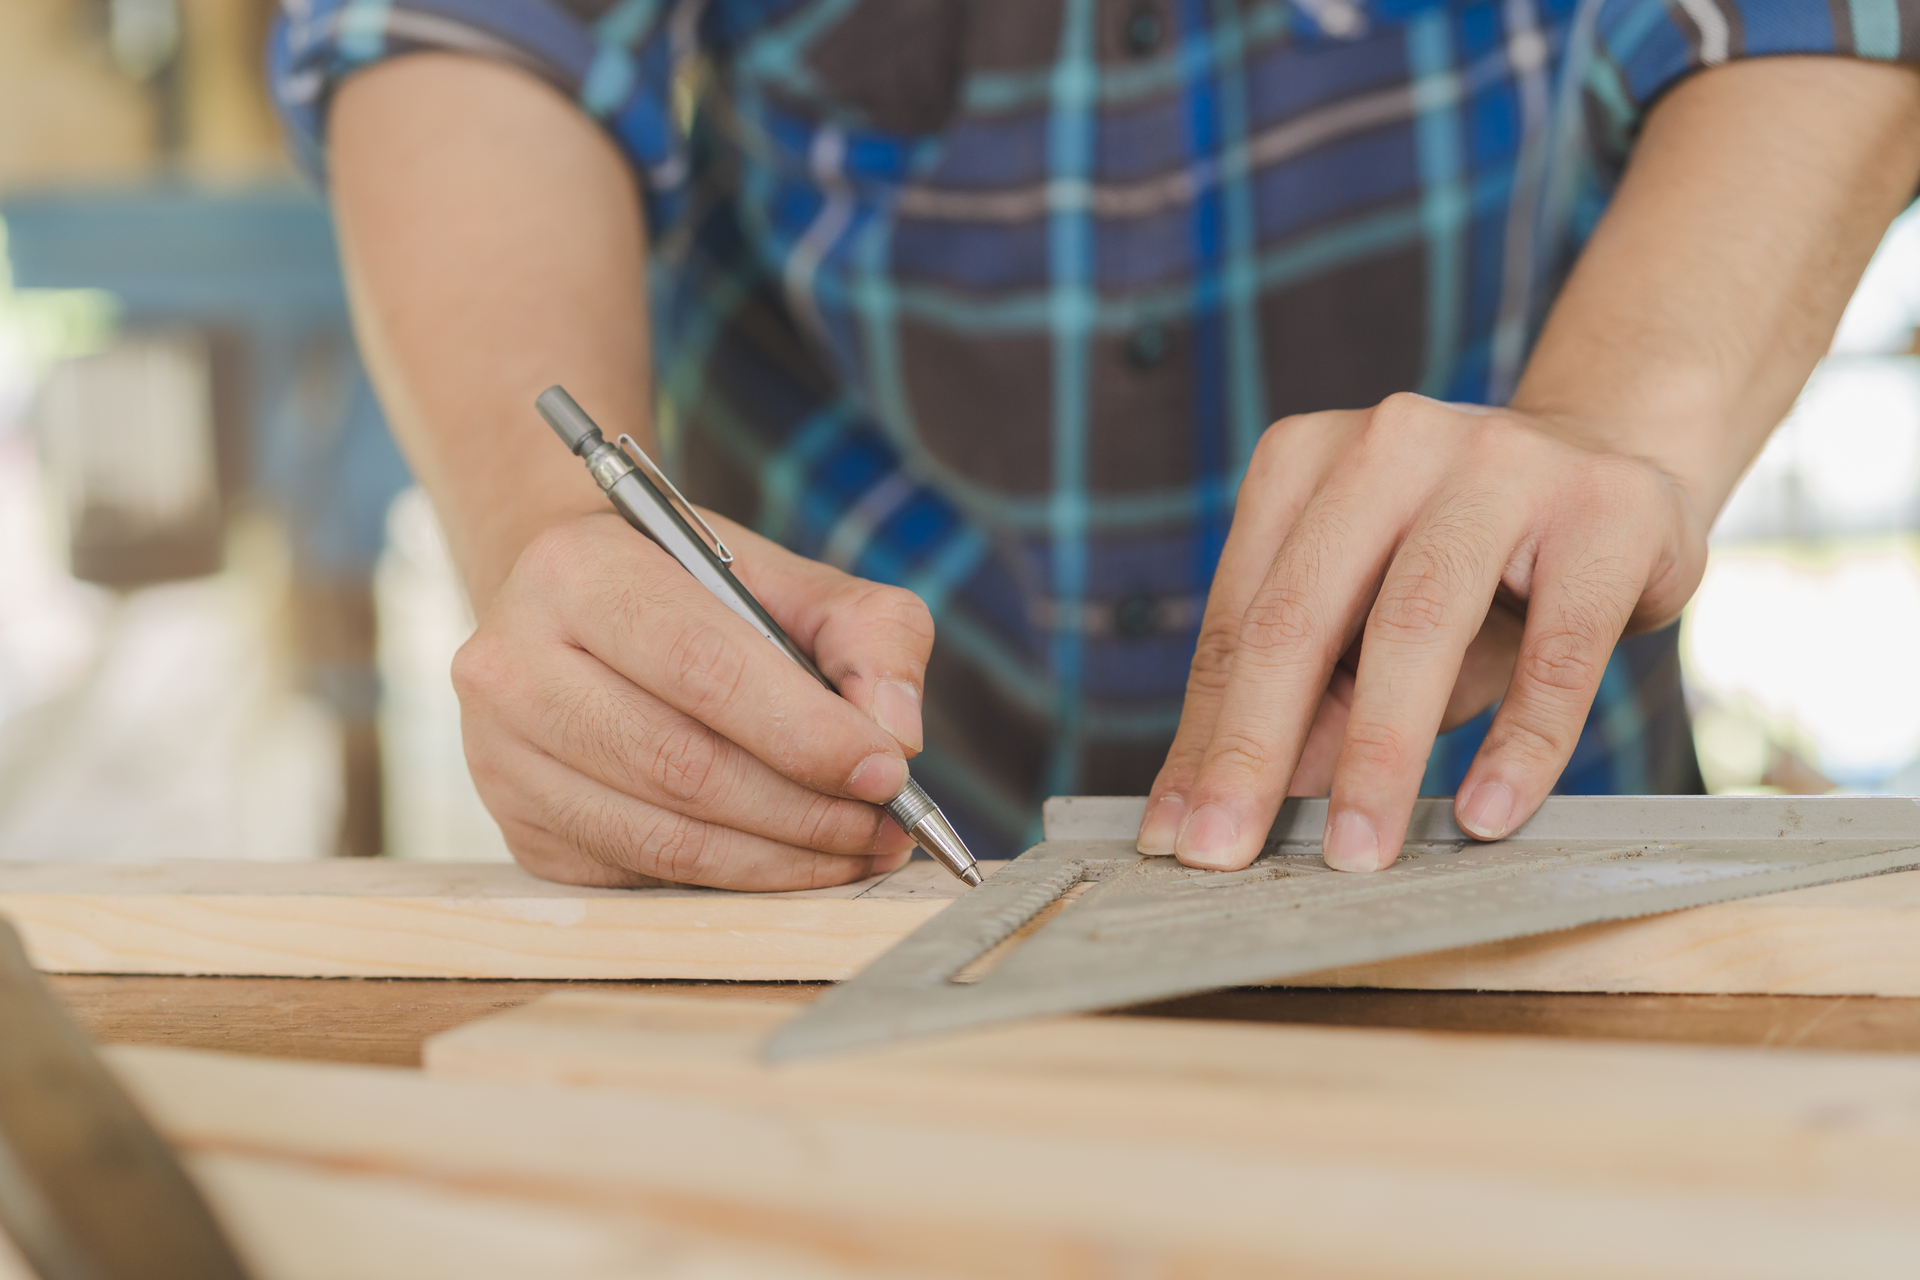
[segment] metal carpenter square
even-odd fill
[[[1138,854],[1131,847],[1143,800],[1079,798],[1049,802],[1049,837],[1029,850],[787,1025],[769,1045],[769,1057],[787,1058],[983,1024],[1113,1007],[1866,876],[1920,867],[1920,800],[1898,797],[1555,797],[1507,841],[1471,841],[1454,825],[1448,800],[1420,800],[1399,862],[1383,871],[1359,876],[1328,870],[1319,856],[1326,800],[1288,800],[1260,857],[1245,871],[1217,874]],[[954,981],[975,958],[1002,942],[1076,884],[1097,882],[974,981]]]

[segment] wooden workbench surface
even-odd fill
[[[627,990],[696,995],[714,999],[811,1000],[823,984],[736,982],[586,982],[57,975],[48,979],[75,1016],[99,1042],[211,1049],[262,1056],[417,1067],[425,1038],[561,989]],[[1743,995],[1647,995],[1268,988],[1227,991],[1133,1010],[1164,1016],[1603,1039],[1920,1053],[1920,998]]]

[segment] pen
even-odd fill
[[[537,410],[573,453],[582,458],[596,482],[627,521],[668,553],[702,585],[831,692],[839,692],[793,642],[732,572],[733,556],[715,532],[630,436],[622,434],[616,444],[608,444],[595,424],[564,389],[554,385],[535,400]],[[971,887],[982,883],[976,861],[939,808],[909,775],[903,790],[883,806],[894,821],[937,861]],[[681,509],[704,529],[712,545],[695,533]],[[677,508],[653,481],[657,479],[679,503]]]

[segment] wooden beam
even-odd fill
[[[682,888],[634,890],[577,888],[538,880],[513,865],[343,860],[280,863],[216,861],[143,864],[0,864],[0,911],[18,925],[35,966],[47,972],[315,977],[453,977],[458,978],[823,980],[849,976],[960,894],[964,887],[931,862],[914,863],[888,876],[822,890],[765,895]]]
[[[1630,993],[1920,996],[1920,872],[1903,872],[1716,904],[1639,919],[1600,923],[1558,933],[1497,942],[1386,962],[1301,975],[1285,985],[1510,991],[1574,991]]]
[[[185,1161],[255,1280],[645,1280],[884,1280],[879,1271],[841,1265],[797,1251],[704,1235],[681,1224],[638,1215],[598,1213],[468,1188],[255,1155],[207,1152]],[[0,1235],[0,1280],[35,1280],[35,1274]]]
[[[424,1056],[429,1074],[511,1083],[601,1087],[818,1114],[944,1118],[1094,1139],[1121,1133],[1240,1151],[1295,1150],[1334,1160],[1377,1142],[1398,1157],[1652,1186],[1668,1182],[1862,1196],[1920,1195],[1920,1054],[1870,1058],[1792,1051],[1546,1042],[1527,1038],[1165,1021],[1122,1017],[1049,1019],[772,1066],[759,1057],[767,1037],[798,1012],[791,1004],[576,990],[557,994],[428,1039]],[[1813,1117],[1844,1100],[1858,1109],[1838,1142],[1860,1150],[1830,1167],[1809,1162],[1802,1145]]]
[[[542,882],[509,865],[342,860],[304,863],[0,864],[0,912],[17,922],[37,967],[60,973],[577,979],[837,980],[848,977],[959,895],[960,886],[932,863],[916,862],[881,880],[801,893],[756,895],[694,889],[594,890]],[[1366,966],[1298,976],[1286,985],[1539,991],[1920,996],[1920,872],[1909,872]]]
[[[1110,1018],[1064,1020],[772,1069],[758,1064],[755,1047],[785,1012],[744,1003],[567,997],[446,1035],[429,1050],[434,1073],[240,1059],[180,1050],[114,1049],[108,1055],[165,1132],[196,1153],[246,1154],[614,1215],[637,1213],[745,1241],[946,1274],[1040,1280],[1307,1275],[1517,1278],[1907,1276],[1920,1246],[1920,1058],[1567,1043],[1399,1032],[1257,1027]]]

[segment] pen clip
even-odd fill
[[[714,529],[683,495],[674,484],[629,434],[623,433],[617,437],[617,444],[642,469],[664,486],[683,511],[700,527],[712,541],[714,553],[722,564],[730,566],[734,560],[733,555]]]

